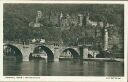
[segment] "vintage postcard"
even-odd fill
[[[1,11],[0,16],[1,17],[0,24],[1,28],[0,29],[0,43],[1,41],[0,48],[1,53],[0,62],[0,81],[45,81],[43,82],[56,81],[60,82],[69,81],[92,82],[127,82],[127,48],[128,16],[127,17],[128,11],[128,3],[125,1],[99,1],[101,2],[95,1],[1,1],[0,6]]]

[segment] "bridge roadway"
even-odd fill
[[[24,45],[20,43],[9,43],[9,42],[8,43],[5,43],[3,44],[4,46],[9,46],[18,49],[21,52],[22,55],[22,61],[29,61],[29,57],[31,53],[33,53],[34,50],[35,48],[40,46],[46,53],[49,53],[49,55],[47,54],[49,57],[52,56],[52,55],[51,56],[49,52],[51,52],[51,54],[53,54],[53,59],[54,61],[59,61],[59,58],[60,56],[65,50],[69,50],[72,53],[73,52],[77,53],[79,56],[82,55],[82,58],[85,59],[88,57],[88,48],[83,48],[83,50],[82,50],[82,54],[81,54],[80,46],[70,46],[70,47],[67,47],[67,46],[54,46],[54,45],[46,45],[46,44],[33,44],[32,43],[27,45]]]

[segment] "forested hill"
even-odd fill
[[[123,19],[124,13],[124,6],[119,4],[117,5],[111,4],[107,5],[109,4],[72,4],[6,4],[8,3],[4,4],[4,40],[13,40],[11,41],[18,39],[31,39],[36,37],[39,38],[44,37],[46,40],[51,41],[56,41],[60,40],[61,37],[64,42],[73,41],[74,41],[78,38],[81,38],[86,37],[87,33],[85,33],[85,27],[88,27],[86,26],[81,27],[77,26],[76,28],[70,28],[69,30],[59,31],[61,30],[55,27],[59,27],[59,24],[53,24],[54,20],[50,22],[49,23],[47,18],[50,16],[54,18],[55,17],[59,17],[62,11],[65,14],[73,15],[72,14],[78,15],[78,13],[85,13],[85,12],[90,14],[90,20],[98,22],[100,21],[105,22],[109,22],[107,23],[113,24],[119,28],[113,28],[118,30],[120,34],[119,34],[120,36],[124,26],[124,17]],[[42,23],[46,25],[41,28],[37,28],[37,29],[29,27],[29,23],[36,20],[35,19],[38,10],[41,11],[42,11]],[[62,37],[61,33],[63,36],[67,36],[66,37]]]

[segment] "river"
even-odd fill
[[[71,60],[61,60],[58,62],[47,62],[44,60],[35,60],[19,62],[19,63],[14,61],[10,61],[4,60],[3,67],[3,75],[6,76],[123,76],[124,74],[124,63],[122,62],[113,62],[97,61],[87,61]]]

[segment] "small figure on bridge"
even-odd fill
[[[32,43],[35,43],[36,41],[35,37],[33,40],[32,38]]]
[[[39,42],[44,44],[45,43],[45,39],[43,38],[40,40],[41,41]]]

